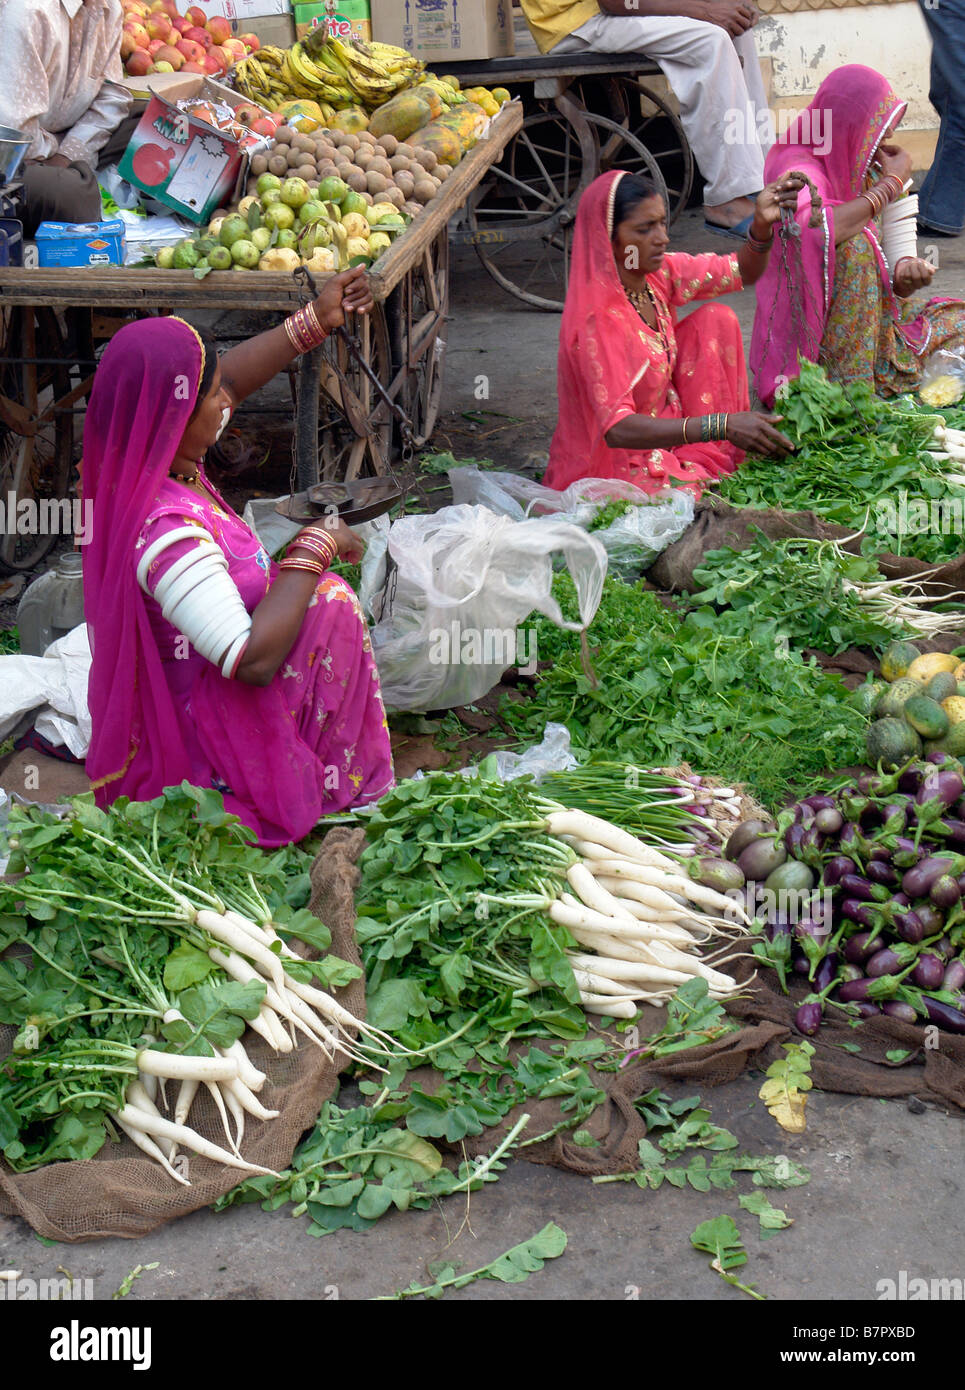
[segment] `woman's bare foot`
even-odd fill
[[[704,214],[707,222],[724,227],[731,228],[754,213],[755,201],[750,197],[739,197],[723,204],[717,205],[704,205]]]

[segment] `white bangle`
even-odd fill
[[[181,601],[168,619],[188,640],[195,652],[216,665],[225,651],[235,645],[242,636],[246,641],[251,629],[252,619],[246,609],[235,584],[225,569],[217,567]]]
[[[233,678],[235,668],[249,640],[250,631],[238,636],[225,655],[221,669],[222,675],[229,680]]]
[[[226,612],[223,607],[208,624],[201,630],[193,644],[196,650],[216,664],[218,658],[236,639],[241,630],[250,631],[250,617],[239,599],[238,605],[234,605]]]
[[[217,548],[211,535],[202,527],[195,525],[186,525],[167,532],[149,546],[139,561],[137,568],[137,579],[141,588],[146,590],[146,583],[149,567],[155,558],[171,545],[182,539],[194,539],[200,542],[208,541]]]
[[[162,607],[168,599],[171,589],[177,579],[194,565],[201,558],[210,557],[217,553],[217,547],[201,545],[173,562],[157,582],[153,591],[154,598]],[[151,593],[149,576],[145,575],[144,592]]]
[[[161,604],[163,616],[169,621],[173,621],[173,615],[195,589],[202,585],[212,576],[221,571],[227,572],[227,567],[223,560],[211,555],[203,555],[171,585]]]

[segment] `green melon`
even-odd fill
[[[918,733],[928,739],[943,739],[951,726],[948,716],[935,699],[923,694],[910,697],[904,704],[902,713],[905,720]]]
[[[881,663],[881,675],[887,681],[892,682],[905,675],[911,662],[920,655],[919,650],[910,643],[899,641],[891,644],[882,656]]]
[[[934,751],[946,753],[955,758],[965,758],[965,722],[951,725],[946,734],[940,738],[931,740],[926,743],[926,752]]]
[[[863,684],[852,691],[848,697],[848,704],[870,718],[878,701],[888,688],[884,681],[866,680]]]
[[[890,717],[900,717],[907,700],[914,696],[922,696],[924,688],[921,683],[911,678],[904,677],[896,680],[887,687],[875,706],[874,712],[877,718]]]
[[[868,760],[873,765],[880,765],[885,770],[893,770],[904,765],[908,760],[921,754],[923,749],[922,740],[913,728],[902,719],[888,717],[876,721],[869,728],[866,740]]]
[[[940,704],[943,700],[958,693],[958,683],[951,672],[939,672],[926,683],[924,694],[933,699]]]

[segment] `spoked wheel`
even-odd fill
[[[410,422],[414,447],[421,447],[428,441],[436,424],[442,392],[448,331],[449,267],[449,233],[445,229],[426,249],[420,261],[402,281],[391,299],[390,325],[395,373],[403,376],[396,399]]]
[[[501,287],[532,306],[551,311],[562,311],[568,282],[572,229],[580,194],[597,175],[616,168],[648,174],[663,194],[665,185],[659,167],[644,144],[618,121],[580,108],[572,101],[573,119],[559,111],[546,111],[527,116],[490,177],[477,191],[468,210],[469,225],[481,263]]]
[[[669,222],[673,222],[688,205],[694,182],[694,161],[690,146],[677,114],[668,103],[641,78],[621,76],[607,80],[605,97],[599,97],[598,85],[585,80],[575,89],[588,109],[593,110],[609,102],[612,116],[645,147],[660,171],[666,191]],[[630,164],[616,165],[604,148],[603,154],[608,167],[623,167],[633,173],[648,174],[648,169]]]
[[[64,508],[44,505],[66,499],[70,491],[73,444],[71,413],[55,413],[54,404],[70,392],[70,372],[65,360],[64,336],[58,317],[52,309],[14,307],[0,310],[0,497],[4,505],[6,525],[0,533],[0,573],[28,571],[36,567],[66,531]],[[16,362],[15,357],[43,360]],[[16,499],[13,516],[8,501]],[[35,505],[21,508],[23,501]]]
[[[323,350],[319,384],[318,419],[318,460],[321,480],[342,482],[365,476],[381,476],[389,471],[392,435],[391,417],[383,401],[341,336],[333,333]],[[349,320],[346,327],[373,373],[384,386],[392,380],[392,356],[384,306],[378,302],[369,314]]]

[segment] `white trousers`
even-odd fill
[[[658,63],[678,101],[681,121],[705,184],[704,203],[715,206],[740,196],[752,196],[762,189],[764,155],[757,112],[766,109],[763,82],[752,29],[733,40],[722,26],[676,16],[624,17],[599,13],[553,47],[553,56],[586,52],[646,54]]]

